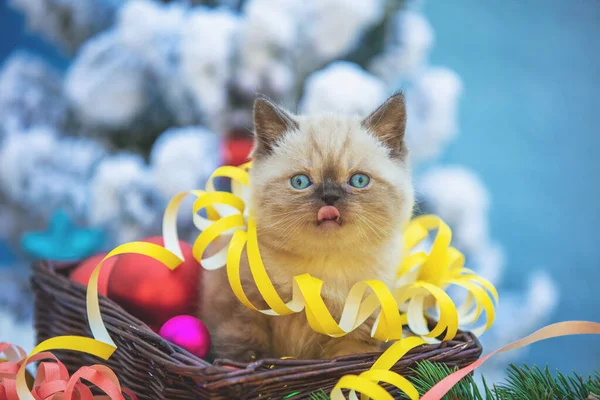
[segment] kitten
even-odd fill
[[[259,246],[266,269],[276,289],[286,302],[291,298],[292,280],[295,275],[307,273],[324,281],[322,296],[331,313],[339,321],[344,302],[351,287],[360,280],[379,279],[392,288],[401,252],[403,227],[412,215],[414,196],[404,137],[406,122],[406,111],[403,94],[395,94],[365,119],[338,115],[299,116],[287,112],[263,98],[257,99],[254,106],[255,143],[252,155],[250,206],[257,224]],[[213,336],[213,356],[248,361],[258,358],[290,356],[307,359],[330,358],[349,354],[381,351],[381,343],[369,336],[373,319],[346,336],[334,339],[314,332],[308,324],[304,312],[288,316],[267,316],[244,307],[234,296],[229,288],[225,268],[205,274],[203,281],[201,315]],[[250,300],[258,307],[267,308],[251,279],[247,265],[242,265],[244,288]]]

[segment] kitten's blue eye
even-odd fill
[[[295,189],[299,190],[303,190],[309,187],[312,183],[307,175],[301,174],[293,176],[290,180],[291,186]]]
[[[359,173],[355,174],[350,177],[349,184],[354,187],[359,189],[364,188],[369,184],[370,180],[369,176],[368,176],[364,174]]]

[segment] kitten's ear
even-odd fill
[[[362,122],[363,127],[367,129],[383,143],[387,147],[391,150],[392,157],[397,158],[404,158],[406,151],[404,140],[406,125],[406,109],[404,95],[400,92],[393,95]]]
[[[263,97],[258,97],[254,103],[254,116],[255,142],[252,157],[270,154],[277,141],[288,131],[293,130],[297,130],[299,126],[297,121],[285,111],[278,107],[267,99]]]

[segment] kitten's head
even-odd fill
[[[295,116],[263,98],[257,99],[254,106],[255,142],[251,175],[251,206],[261,238],[289,252],[303,252],[328,248],[349,248],[356,246],[377,244],[397,236],[403,225],[411,216],[414,200],[414,196],[404,139],[406,116],[404,97],[397,93],[366,118],[330,115],[310,116]]]

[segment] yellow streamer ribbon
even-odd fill
[[[394,385],[405,393],[412,400],[419,398],[418,392],[408,380],[400,375],[389,371],[396,363],[400,359],[409,351],[417,346],[425,343],[424,340],[418,337],[409,337],[395,343],[387,350],[382,354],[369,370],[362,373],[357,377],[351,375],[347,375],[338,382],[332,391],[331,396],[332,400],[338,400],[345,399],[341,389],[350,389],[350,399],[356,399],[356,393],[357,391],[363,394],[362,398],[385,399],[393,399],[384,389],[385,395],[381,392],[381,397],[373,396],[380,391],[373,388],[381,381]],[[350,380],[345,380],[346,377],[354,377]]]
[[[149,256],[175,270],[183,261],[177,231],[177,213],[182,200],[189,194],[196,196],[193,211],[194,224],[202,231],[193,244],[193,256],[206,269],[216,269],[226,266],[229,283],[234,294],[246,307],[270,315],[287,315],[305,311],[309,325],[317,332],[333,337],[344,336],[363,324],[373,313],[378,312],[371,336],[384,341],[397,340],[376,362],[371,369],[357,376],[349,374],[340,380],[332,392],[332,400],[343,399],[342,389],[351,389],[351,398],[356,399],[356,391],[376,400],[391,399],[389,393],[377,383],[384,382],[396,386],[412,399],[419,398],[416,389],[403,377],[389,370],[409,350],[444,333],[444,340],[453,339],[458,329],[461,318],[473,322],[478,318],[482,308],[486,313],[487,323],[483,328],[488,329],[494,318],[494,307],[488,292],[497,300],[497,293],[491,284],[464,267],[464,258],[457,250],[450,247],[451,233],[449,227],[435,216],[418,217],[406,226],[404,239],[407,252],[426,238],[431,230],[438,230],[430,253],[415,253],[404,258],[398,267],[399,286],[391,289],[380,281],[370,280],[356,283],[349,292],[339,322],[331,315],[320,295],[324,282],[306,273],[293,278],[292,300],[285,303],[274,288],[260,256],[255,221],[248,213],[243,197],[249,183],[249,163],[239,167],[222,167],[216,170],[208,181],[205,191],[198,190],[181,193],[173,197],[166,208],[163,220],[163,234],[165,247],[145,242],[131,242],[115,248],[95,268],[89,281],[87,292],[87,310],[89,322],[94,339],[74,336],[61,336],[42,342],[28,357],[46,350],[63,349],[82,351],[108,359],[117,348],[102,320],[98,299],[97,284],[102,263],[109,257],[126,253],[134,253]],[[244,248],[246,248],[250,270],[257,288],[269,308],[262,310],[254,306],[247,297],[241,284],[240,265]],[[451,284],[464,288],[469,293],[459,312],[444,289]],[[232,234],[229,245],[210,257],[202,258],[213,240]],[[20,399],[33,400],[25,381],[25,374],[23,366],[16,377]],[[232,179],[233,193],[215,192],[213,181],[217,176]],[[420,337],[402,338],[403,325],[407,323]],[[433,309],[438,321],[430,331],[425,319]],[[198,215],[203,208],[207,213],[208,219]]]

